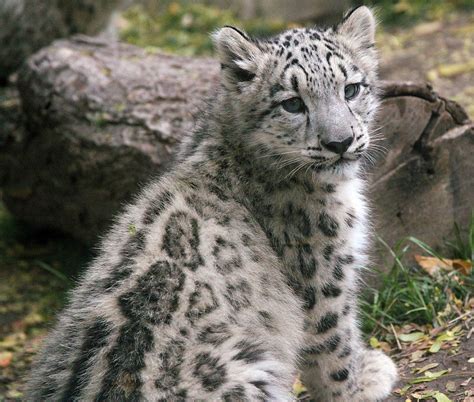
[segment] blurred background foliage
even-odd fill
[[[127,10],[123,15],[124,21],[120,34],[121,39],[132,44],[144,47],[156,47],[162,50],[189,56],[208,54],[212,54],[212,43],[209,36],[210,32],[224,25],[232,25],[241,26],[250,34],[257,36],[269,36],[288,27],[297,25],[285,23],[281,20],[255,19],[244,21],[239,20],[236,14],[230,10],[223,10],[216,7],[184,2],[172,2],[165,9],[163,13],[155,13],[148,11],[142,6],[135,6]]]
[[[396,1],[390,0],[372,0],[366,3],[368,3],[374,6],[378,11],[379,16],[384,24],[388,26],[395,25],[409,25],[417,22],[421,20],[434,20],[441,19],[450,14],[457,11],[468,12],[474,10],[474,2],[471,0],[400,0]]]
[[[241,19],[235,9],[223,9],[216,6],[183,0],[168,2],[145,2],[131,7],[123,13],[119,24],[120,38],[126,42],[143,47],[156,47],[163,51],[181,54],[190,56],[212,54],[212,44],[208,34],[222,25],[236,25],[246,30],[249,34],[261,37],[270,36],[284,29],[299,26],[312,21],[289,22],[285,20],[265,17]],[[420,21],[431,21],[441,19],[455,12],[469,12],[474,10],[474,0],[372,0],[363,2],[354,2],[353,6],[362,3],[374,6],[383,26],[389,27],[396,26],[409,26]]]

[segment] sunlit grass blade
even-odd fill
[[[62,281],[68,284],[69,284],[70,280],[62,273],[52,267],[48,264],[38,260],[35,260],[34,263],[41,268],[50,273]]]

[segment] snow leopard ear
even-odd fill
[[[336,31],[347,38],[358,47],[367,49],[373,47],[375,42],[375,38],[376,20],[371,10],[365,6],[360,6],[348,12],[343,18],[336,28]]]
[[[234,27],[226,26],[213,33],[212,38],[221,64],[224,81],[233,84],[253,80],[256,74],[258,65],[257,62],[262,53],[257,44],[245,33]]]

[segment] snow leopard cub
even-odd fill
[[[377,108],[376,54],[373,46],[375,25],[370,9],[361,6],[348,14],[336,27],[325,29],[292,29],[268,40],[257,40],[232,27],[221,28],[213,37],[222,68],[221,84],[196,133],[184,144],[177,167],[145,189],[133,205],[127,208],[103,243],[99,257],[92,263],[44,346],[30,379],[28,400],[142,400],[153,401],[206,400],[242,401],[267,400],[292,400],[290,388],[299,369],[312,397],[318,401],[375,401],[387,397],[397,376],[393,362],[381,352],[367,350],[361,340],[357,322],[356,299],[360,266],[367,264],[366,251],[369,235],[364,184],[360,164],[369,146],[372,119]]]

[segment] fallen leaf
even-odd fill
[[[425,337],[425,334],[422,332],[412,332],[414,333],[404,334],[399,334],[398,337],[402,342],[415,342]]]
[[[474,357],[471,357],[468,361],[468,363],[474,363]]]
[[[412,396],[419,400],[422,400],[434,398],[437,402],[453,402],[446,395],[438,391],[433,391],[429,390],[429,391],[420,392],[412,393]]]
[[[429,352],[432,353],[437,353],[440,349],[442,345],[442,341],[435,341],[431,347],[430,346]]]
[[[388,342],[380,341],[376,338],[375,337],[371,337],[369,341],[370,346],[375,349],[380,349],[385,352],[388,353],[389,353],[392,349],[389,343]]]
[[[473,262],[460,259],[454,259],[453,262],[453,268],[460,272],[464,275],[468,275],[471,273],[472,267],[472,263]]]
[[[437,402],[451,402],[453,401],[444,394],[438,391],[435,391],[435,392],[433,395]]]
[[[416,362],[418,361],[424,356],[425,352],[424,350],[417,350],[411,354],[410,358],[410,362]]]
[[[455,332],[453,331],[447,331],[442,334],[438,336],[429,350],[430,353],[436,353],[440,350],[443,343],[447,341],[453,341],[456,337]]]
[[[451,271],[456,270],[460,272],[465,275],[469,275],[472,269],[472,262],[460,259],[444,259],[442,260],[436,257],[431,257],[418,255],[414,255],[415,259],[420,267],[425,271],[431,276],[435,276],[442,271],[450,272]]]
[[[454,327],[449,331],[452,332],[454,334],[456,334],[462,331],[463,326],[462,325],[458,325]]]
[[[421,368],[416,368],[414,369],[414,373],[420,374],[426,371],[436,367],[439,366],[439,363],[431,363]]]
[[[443,261],[438,258],[434,257],[430,257],[418,255],[414,255],[415,259],[420,267],[428,273],[429,275],[434,276],[442,270],[447,271],[452,271],[453,269],[452,264],[448,263],[447,260],[443,260]]]
[[[386,353],[389,354],[392,350],[392,348],[388,342],[381,341],[380,344],[380,349]]]
[[[401,396],[404,396],[407,392],[411,386],[412,385],[408,384],[401,388],[395,390],[393,391]]]
[[[435,380],[439,378],[448,372],[448,370],[440,370],[442,371],[434,372],[426,371],[424,376],[420,377],[418,377],[409,381],[410,384],[415,384],[425,382],[430,382]]]
[[[377,338],[373,337],[371,337],[369,341],[370,346],[373,348],[378,348],[380,347],[380,343]]]
[[[0,352],[0,367],[5,368],[9,366],[11,362],[13,357],[13,353],[11,352]]]

